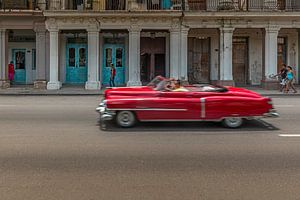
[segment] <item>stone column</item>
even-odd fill
[[[165,60],[165,67],[166,65],[165,71],[165,75],[166,77],[170,77],[170,36],[168,33],[165,38],[165,53],[166,51]]]
[[[142,85],[141,81],[140,80],[140,33],[141,29],[137,26],[131,26],[129,29],[129,79],[127,83],[128,86],[137,86]]]
[[[100,82],[99,79],[99,54],[100,56],[99,49],[99,30],[88,30],[88,79],[85,85],[85,89],[90,90],[97,90],[101,88]]]
[[[180,47],[181,52],[180,57],[181,55],[181,63],[180,68],[181,70],[180,75],[180,79],[187,81],[188,79],[188,34],[189,28],[183,27],[181,29],[181,49]]]
[[[6,30],[4,29],[0,29],[0,88],[6,88],[10,87],[10,84],[8,80],[7,79],[6,71],[7,71],[6,54]]]
[[[59,50],[58,40],[59,30],[57,29],[51,29],[49,30],[50,36],[50,80],[47,85],[47,89],[50,90],[57,90],[61,88],[61,81],[60,83],[58,78],[59,66],[59,56],[58,58]]]
[[[266,28],[265,29],[265,70],[264,77],[262,82],[263,88],[268,89],[277,89],[278,87],[278,83],[275,79],[270,79],[270,76],[273,75],[277,74],[277,41],[278,33],[280,29],[279,27],[268,27]]]
[[[170,77],[177,79],[181,78],[180,77],[180,68],[179,70],[180,62],[180,29],[178,28],[173,28],[171,29],[170,30]]]
[[[234,28],[230,27],[223,27],[221,28],[220,29],[220,80],[216,83],[223,85],[234,85],[233,75],[232,62],[232,40]]]
[[[44,26],[37,26],[35,27],[36,37],[36,79],[34,82],[34,88],[39,89],[46,89],[46,30]]]

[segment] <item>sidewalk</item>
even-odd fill
[[[84,86],[64,86],[59,90],[44,90],[34,89],[32,85],[23,85],[21,86],[15,86],[10,88],[4,89],[0,89],[0,95],[60,95],[64,96],[71,95],[69,96],[84,95],[102,95],[105,89],[105,88],[100,89],[102,90],[85,90]],[[262,88],[258,86],[254,86],[244,87],[247,89],[251,90],[260,94],[264,96],[300,96],[300,85],[297,85],[296,88],[299,92],[295,94],[294,93],[290,93],[286,94],[278,91],[279,90],[265,90]]]
[[[299,85],[295,85],[295,87],[297,91],[297,93],[289,92],[290,93],[285,93],[281,92],[278,90],[266,90],[258,86],[250,86],[244,88],[252,91],[253,91],[262,95],[263,96],[271,96],[269,97],[274,96],[300,96],[300,87]]]
[[[14,86],[10,88],[4,89],[0,89],[0,95],[66,95],[64,96],[71,95],[75,96],[78,95],[99,95],[103,94],[104,90],[105,89],[99,90],[85,90],[84,86],[64,86],[59,90],[53,90],[35,89],[34,90],[33,85],[17,85],[19,86]]]

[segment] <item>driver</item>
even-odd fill
[[[185,92],[189,91],[188,90],[182,86],[181,85],[180,79],[179,81],[178,79],[175,83],[175,88],[171,91]]]

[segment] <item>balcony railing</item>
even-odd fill
[[[182,0],[75,0],[71,1],[59,0],[48,0],[48,6],[49,10],[92,10],[96,11],[105,10],[182,10]]]
[[[275,11],[286,10],[284,11],[300,10],[300,0],[187,0],[186,10],[187,8],[187,10],[202,11],[200,10],[206,11],[204,10],[211,11]]]
[[[181,10],[182,8],[182,0],[137,0],[134,2],[136,6],[132,6],[131,9],[134,8],[132,9],[136,8],[140,10]]]
[[[12,10],[16,9],[21,10],[34,10],[38,8],[38,2],[35,0],[0,0],[0,5],[1,9],[8,9]]]
[[[22,4],[23,6],[27,5],[28,8],[28,2],[36,1],[40,4],[40,2],[47,2],[47,9],[52,10],[91,10],[95,11],[110,10],[173,10],[200,11],[269,11],[300,11],[300,0],[31,0],[2,0],[8,2],[13,2],[9,5],[15,5],[17,1],[21,6],[20,2],[27,2]],[[37,7],[42,7],[39,5],[37,5]]]

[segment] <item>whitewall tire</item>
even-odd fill
[[[232,117],[228,118],[225,118],[222,122],[225,127],[232,128],[236,128],[240,127],[243,123],[243,119],[239,117]]]
[[[118,126],[125,128],[133,127],[136,123],[137,120],[136,119],[135,113],[134,113],[131,111],[119,111],[119,113],[118,111],[115,119]]]

